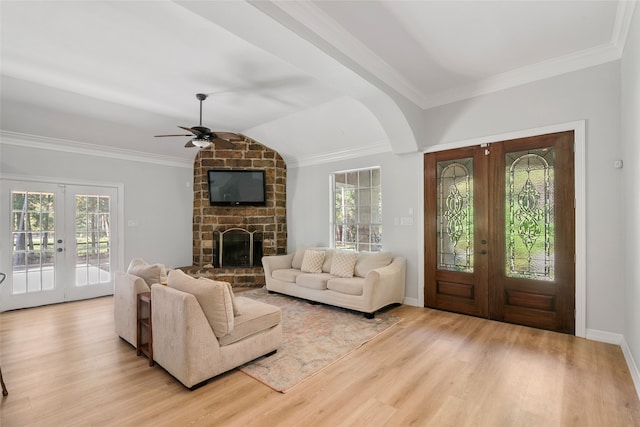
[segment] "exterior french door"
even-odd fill
[[[117,239],[117,190],[113,188],[16,181],[3,181],[2,186],[1,240],[2,244],[0,262],[7,279],[0,290],[0,311],[96,297],[113,293],[113,262],[116,258]]]
[[[425,306],[503,321],[569,333],[575,333],[575,216],[573,131],[500,142],[480,147],[471,147],[425,154]]]

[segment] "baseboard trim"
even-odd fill
[[[640,372],[626,341],[623,336],[621,347],[624,356],[630,372],[639,400],[640,398]]]
[[[413,298],[405,297],[403,301],[403,304],[412,306],[421,307],[421,305],[418,300],[417,298]]]
[[[623,335],[599,330],[590,329],[586,329],[586,334],[585,338],[590,340],[612,344],[621,345],[623,341]]]

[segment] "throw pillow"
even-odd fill
[[[355,264],[357,260],[358,254],[357,252],[347,251],[336,251],[333,256],[330,273],[335,276],[346,278],[349,278],[353,277]]]
[[[301,271],[307,273],[322,273],[322,266],[324,261],[325,255],[325,251],[306,250],[304,254],[303,260],[301,266]]]
[[[234,316],[231,295],[226,282],[219,282],[204,278],[196,279],[186,274],[180,270],[173,270],[168,274],[167,286],[194,295],[201,307],[216,337],[220,338],[226,335],[232,331],[234,326]]]
[[[140,277],[150,286],[155,283],[161,283],[161,276],[162,272],[165,268],[163,264],[150,264],[140,258],[136,258],[131,261],[127,270],[127,273]]]

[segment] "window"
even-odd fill
[[[340,249],[351,249],[359,251],[380,251],[382,247],[382,209],[380,167],[332,173],[333,214],[332,219],[332,231],[333,247]]]

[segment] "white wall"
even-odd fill
[[[640,172],[638,168],[640,164],[640,7],[636,7],[632,24],[627,40],[622,61],[622,146],[624,166],[622,173],[622,187],[624,215],[623,223],[625,238],[623,249],[625,254],[625,301],[624,336],[629,351],[636,366],[632,368],[632,374],[640,397],[640,376],[637,366],[640,361],[640,261],[640,223]]]
[[[318,165],[287,169],[287,200],[288,249],[291,253],[298,247],[304,245],[330,245],[330,174],[339,171],[377,166],[381,166],[383,212],[382,237],[383,249],[407,258],[407,280],[406,297],[418,304],[418,275],[420,247],[422,243],[422,197],[421,193],[422,155],[417,153],[405,155],[395,155],[388,153]],[[409,209],[413,209],[413,225],[408,226],[395,225],[394,218],[409,217]]]
[[[156,164],[147,162],[126,160],[43,149],[30,148],[26,140],[24,146],[0,144],[0,171],[3,176],[32,176],[50,178],[58,178],[61,183],[112,183],[124,185],[124,269],[132,258],[140,257],[152,262],[158,262],[177,267],[192,264],[192,250],[193,172],[192,168]],[[134,227],[127,226],[128,220],[137,220],[138,225]]]

